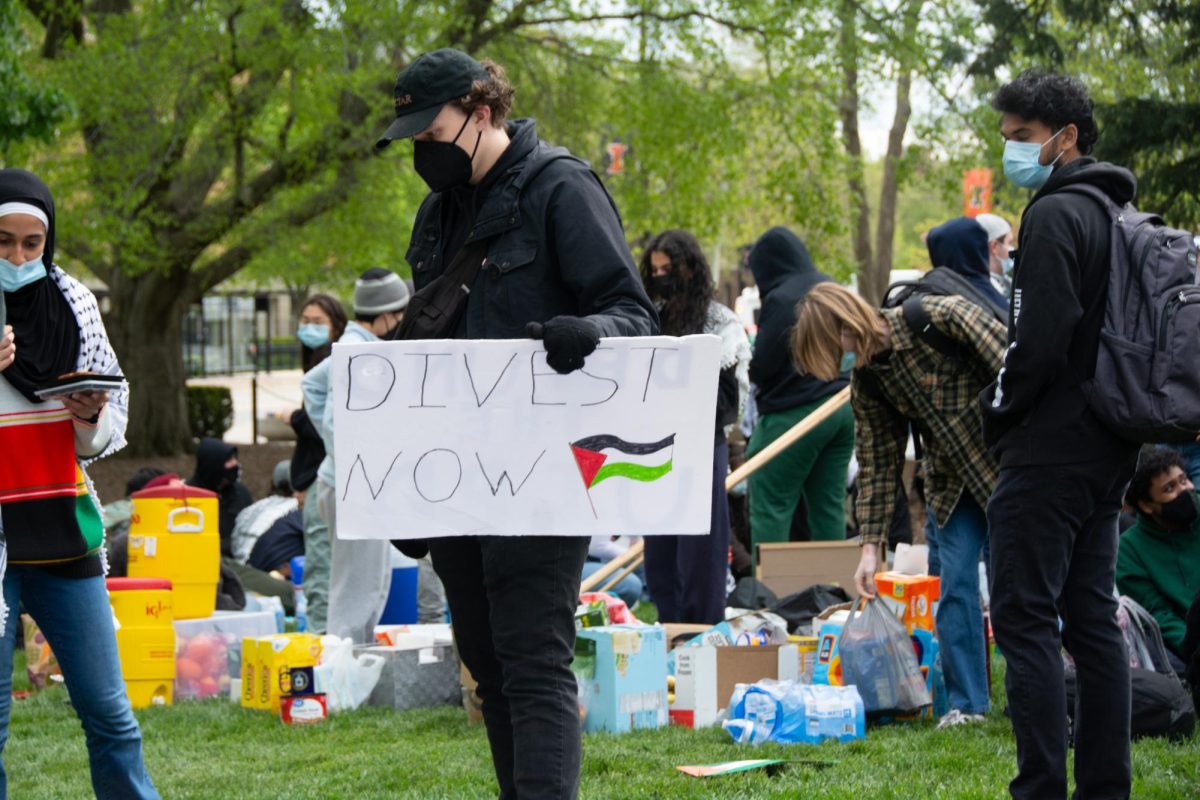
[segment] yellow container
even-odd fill
[[[108,578],[107,585],[113,612],[120,625],[116,637],[123,676],[132,707],[137,708],[172,704],[175,673],[175,635],[173,625],[171,582],[162,579]]]
[[[192,487],[158,487],[137,492],[132,495],[133,506],[128,547],[128,576],[133,577],[151,577],[169,580],[173,587],[174,614],[176,619],[206,618],[214,614],[220,567],[220,549],[218,499],[216,493]]]

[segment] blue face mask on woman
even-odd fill
[[[328,325],[311,323],[300,325],[297,332],[297,337],[300,342],[311,349],[315,349],[328,343],[330,338],[330,330]]]
[[[16,265],[0,257],[0,289],[10,293],[15,292],[47,276],[47,271],[41,256],[20,265]]]
[[[1003,157],[1003,168],[1006,176],[1018,187],[1037,190],[1041,188],[1047,181],[1061,153],[1049,165],[1042,165],[1039,160],[1042,149],[1062,132],[1063,127],[1044,143],[1020,142],[1010,140],[1006,142]]]

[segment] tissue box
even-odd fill
[[[911,634],[915,629],[934,630],[934,615],[937,601],[940,596],[940,578],[930,576],[913,576],[890,572],[882,572],[875,575],[878,596],[885,604],[905,625]]]
[[[657,728],[667,725],[668,709],[665,635],[662,628],[654,626],[612,625],[578,630],[573,668],[578,680],[584,732],[624,733],[637,728]]]
[[[716,724],[719,713],[728,708],[736,683],[752,684],[764,678],[798,681],[799,675],[799,650],[796,644],[778,645],[681,647],[676,650],[675,702],[670,709],[671,722],[688,727],[699,728]]]
[[[449,645],[436,645],[429,647],[412,648],[383,646],[355,647],[355,653],[363,652],[380,655],[384,658],[384,666],[380,678],[368,700],[368,705],[389,707],[397,710],[459,704],[462,700],[459,663],[453,647]]]

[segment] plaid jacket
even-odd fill
[[[1001,368],[1007,335],[1005,326],[976,304],[957,296],[925,296],[921,300],[936,328],[964,346],[964,359],[947,357],[916,336],[904,320],[900,307],[881,311],[892,330],[892,351],[853,371],[851,402],[856,422],[856,453],[859,465],[856,511],[864,544],[885,541],[894,509],[912,419],[924,432],[925,493],[940,525],[945,524],[965,489],[984,508],[997,481],[997,461],[984,449],[978,396]],[[873,373],[876,390],[864,385],[863,370]],[[887,401],[877,395],[881,390]]]

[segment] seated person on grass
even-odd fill
[[[1143,451],[1126,496],[1127,503],[1138,511],[1137,523],[1120,536],[1116,577],[1118,589],[1146,608],[1158,622],[1166,647],[1176,656],[1182,656],[1188,610],[1200,587],[1200,508],[1195,487],[1185,472],[1183,460],[1175,449],[1155,448]]]

